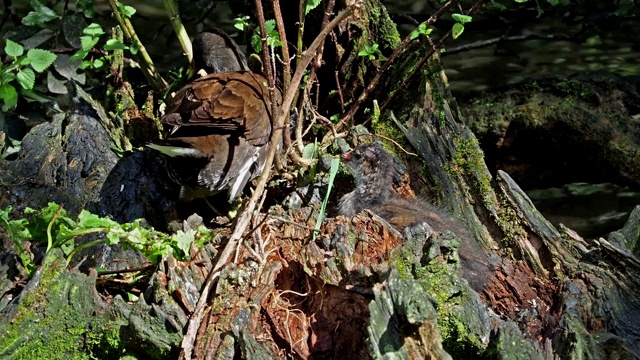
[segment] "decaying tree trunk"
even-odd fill
[[[85,276],[74,270],[61,270],[58,251],[48,254],[39,273],[23,288],[14,285],[20,276],[1,266],[10,281],[1,282],[3,291],[1,331],[10,342],[0,342],[0,356],[16,354],[30,341],[19,335],[38,333],[38,320],[56,315],[47,310],[62,295],[67,300],[55,304],[58,313],[73,317],[74,331],[66,343],[79,344],[60,351],[59,355],[75,355],[82,345],[104,355],[111,351],[153,358],[175,358],[180,351],[183,358],[401,358],[405,359],[494,358],[550,359],[557,358],[638,358],[640,339],[640,265],[637,246],[640,208],[636,210],[625,228],[606,239],[586,241],[567,228],[556,229],[538,213],[524,193],[506,172],[498,171],[493,177],[486,167],[477,140],[464,124],[436,55],[411,83],[402,85],[420,57],[427,54],[431,45],[415,42],[384,75],[372,96],[383,102],[386,95],[401,89],[371,126],[375,132],[390,137],[418,156],[403,156],[413,188],[466,222],[474,237],[461,239],[452,232],[436,233],[426,223],[399,233],[367,210],[352,219],[338,217],[326,219],[318,233],[313,231],[320,209],[317,200],[302,208],[294,195],[258,216],[238,253],[236,261],[225,266],[210,298],[191,352],[180,348],[180,340],[229,230],[225,228],[200,251],[193,250],[193,261],[181,263],[170,257],[161,264],[145,284],[147,288],[137,302],[125,302],[120,295],[102,298],[91,284],[96,275]],[[157,175],[157,161],[140,151],[104,168],[109,173],[83,189],[97,211],[125,222],[142,215],[155,225],[166,226],[175,203],[150,194],[176,191]],[[336,32],[335,53],[327,45],[325,58],[333,56],[342,82],[349,85],[341,95],[345,103],[353,103],[376,71],[376,63],[356,55],[364,44],[379,43],[382,54],[389,54],[400,41],[380,2],[368,0]],[[327,179],[322,178],[319,183],[297,191],[308,198],[325,196]],[[3,182],[2,191],[30,191],[28,181],[16,184]],[[72,158],[72,169],[91,169],[93,158]],[[192,217],[183,226],[194,229],[201,220]],[[1,264],[15,263],[15,256],[8,252]],[[93,333],[92,339],[82,329],[83,317]],[[106,127],[96,127],[94,135],[107,136]],[[58,331],[41,334],[46,340],[60,335]],[[105,278],[98,278],[98,287],[106,293]],[[0,163],[2,170],[21,165]],[[326,91],[327,99],[335,99],[336,92]],[[12,301],[6,295],[22,290]],[[88,307],[99,309],[90,317]],[[361,111],[354,119],[364,121]],[[53,287],[43,294],[42,286]],[[112,265],[102,259],[101,267]],[[336,4],[336,12],[346,4]],[[71,324],[63,319],[56,324]]]
[[[535,79],[528,79],[516,84],[485,92],[466,101],[463,110],[465,122],[479,139],[485,152],[485,160],[491,170],[500,169],[509,173],[521,186],[529,189],[534,186],[538,188],[556,187],[574,182],[602,183],[607,182],[637,188],[640,183],[640,157],[637,152],[640,142],[640,125],[637,118],[640,113],[640,95],[627,81],[613,75],[589,73],[567,77],[546,76]]]

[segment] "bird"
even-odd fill
[[[192,42],[192,47],[194,55],[192,64],[195,72],[202,70],[207,74],[240,71],[250,71],[245,56],[235,41],[223,31],[218,29],[213,29],[199,33]]]
[[[244,57],[235,43],[224,32],[203,32],[193,40],[194,58],[193,65],[211,73],[191,81],[177,92],[167,104],[165,114],[161,119],[164,130],[163,140],[155,141],[147,146],[164,154],[169,176],[182,187],[180,197],[185,202],[208,197],[226,190],[229,204],[236,199],[248,182],[263,173],[274,124],[274,115],[272,111],[272,102],[281,103],[282,96],[280,91],[275,88],[273,100],[270,96],[267,79],[262,75],[249,71]]]
[[[468,234],[468,230],[456,220],[443,212],[434,205],[418,198],[409,199],[401,197],[393,191],[393,182],[397,174],[394,158],[378,143],[371,143],[358,146],[340,156],[342,160],[354,175],[356,182],[354,190],[341,197],[338,206],[338,213],[348,217],[352,217],[366,209],[381,217],[397,230],[402,231],[406,228],[425,222],[431,226],[435,231],[442,232],[446,230],[450,230],[457,234]]]
[[[342,215],[350,217],[354,216],[366,208],[378,206],[392,197],[392,184],[394,173],[393,159],[380,145],[375,143],[359,146],[341,155],[341,160],[354,175],[356,180],[356,185],[354,190],[344,195],[340,200],[338,206],[338,212]]]

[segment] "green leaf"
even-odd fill
[[[123,3],[117,2],[117,7],[120,13],[124,16],[128,18],[130,18],[136,13],[136,9],[130,6],[122,4]]]
[[[108,245],[114,245],[119,243],[120,239],[124,234],[124,231],[120,229],[112,229],[112,230],[108,232],[106,236]]]
[[[91,64],[92,67],[97,70],[102,69],[102,68],[104,65],[104,60],[100,59],[95,59]]]
[[[121,41],[117,39],[109,39],[104,46],[103,49],[107,51],[120,50],[124,50],[128,48],[128,46]]]
[[[136,43],[134,43],[129,46],[129,51],[130,51],[132,55],[136,55],[138,52],[140,48],[139,47]]]
[[[256,33],[253,34],[251,38],[251,44],[254,51],[254,52],[259,53],[262,51],[262,42],[260,36]]]
[[[121,228],[120,224],[108,218],[104,218],[90,212],[86,210],[82,210],[77,219],[78,221],[78,226],[82,228]]]
[[[457,22],[461,23],[462,24],[467,23],[472,21],[472,17],[470,16],[457,13],[453,13],[455,14],[452,14],[452,18]]]
[[[247,27],[247,23],[250,18],[248,17],[250,16],[243,16],[234,19],[234,27],[239,30],[244,32]]]
[[[129,232],[127,238],[128,243],[133,244],[143,244],[144,242],[144,238],[139,228],[136,228]]]
[[[22,56],[24,52],[24,49],[22,45],[13,41],[9,39],[6,40],[6,41],[4,50],[7,55],[15,58],[16,57]]]
[[[0,98],[3,102],[2,110],[6,112],[10,109],[14,108],[17,104],[18,98],[18,94],[16,90],[12,85],[8,84],[0,84]]]
[[[463,25],[460,23],[455,23],[452,29],[452,38],[455,39],[456,39],[463,33],[464,29],[464,25]]]
[[[304,146],[302,155],[303,159],[314,159],[318,157],[318,149],[319,147],[316,141],[312,143],[311,142]]]
[[[13,72],[5,72],[7,73],[3,73],[0,78],[0,84],[5,84],[15,80],[16,76]]]
[[[177,243],[177,247],[182,251],[184,257],[188,257],[190,252],[191,245],[194,241],[196,233],[196,230],[190,229],[185,232],[180,230],[174,235],[174,239]]]
[[[330,195],[340,163],[340,157],[336,157],[331,160],[331,164],[329,172],[329,178],[327,190],[326,194],[321,206],[319,214],[316,220],[315,229],[319,231],[326,214],[326,208]],[[313,239],[314,241],[318,233],[317,231],[313,231]]]
[[[267,35],[267,45],[274,48],[279,47],[283,45],[279,38],[279,34],[276,28],[276,23],[274,19],[272,19],[265,22],[265,28]]]
[[[89,25],[84,29],[83,30],[83,34],[86,35],[93,37],[99,36],[104,34],[104,32],[100,25],[95,23],[93,23]]]
[[[11,237],[14,242],[20,242],[31,239],[31,235],[27,227],[29,223],[27,219],[9,220],[9,216],[12,210],[12,206],[8,206],[5,210],[0,210],[0,222],[8,231]]]
[[[409,39],[413,40],[417,38],[421,35],[425,35],[426,36],[430,35],[433,29],[427,27],[425,23],[421,23],[411,34],[411,38]]]
[[[102,68],[105,64],[104,60],[103,60],[99,58],[94,60],[93,59],[92,65],[94,69],[98,69]]]
[[[58,244],[57,246],[59,246],[62,250],[64,252],[65,256],[67,256],[71,254],[75,248],[75,241],[73,238],[69,238],[64,242]]]
[[[17,79],[18,83],[22,86],[22,88],[29,90],[34,88],[33,87],[35,83],[35,74],[32,69],[27,68],[23,68],[25,69],[20,69],[17,74]]]
[[[358,54],[358,56],[365,57],[366,57],[370,60],[374,60],[375,59],[375,55],[378,49],[379,44],[375,43],[373,44],[364,48],[366,49],[361,50]]]
[[[84,70],[86,69],[90,69],[92,66],[92,61],[86,60],[85,60],[81,62],[80,68]]]
[[[87,53],[98,43],[99,39],[98,37],[86,36],[82,36],[81,38],[80,36],[81,44],[81,50],[86,51]]]
[[[30,49],[27,54],[27,57],[30,61],[33,68],[36,72],[40,73],[47,69],[55,60],[57,56],[53,53],[49,51],[41,49]]]
[[[70,60],[73,61],[80,61],[84,59],[88,54],[88,51],[86,51],[82,49],[80,49],[74,54],[70,57]],[[81,65],[80,67],[81,69],[85,69],[86,68]]]
[[[306,15],[312,10],[316,8],[321,2],[321,0],[306,0],[305,3],[305,10],[304,15]]]
[[[88,18],[92,18],[95,14],[94,4],[94,0],[76,0],[76,7],[83,12],[84,16]]]
[[[47,22],[58,18],[59,16],[51,9],[45,6],[37,0],[31,1],[31,5],[34,10],[28,13],[22,20],[22,24],[29,26],[38,26],[42,25]]]
[[[9,220],[9,215],[13,207],[9,206],[6,210],[0,210],[0,222],[7,230],[11,239],[13,240],[15,250],[18,252],[21,262],[27,271],[29,276],[31,276],[35,270],[35,264],[33,264],[31,253],[30,253],[24,249],[22,243],[27,240],[31,240],[31,235],[28,229],[29,222],[25,219]]]

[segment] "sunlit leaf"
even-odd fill
[[[185,231],[179,231],[174,235],[177,246],[182,252],[185,257],[189,255],[190,248],[192,243],[194,242],[196,231],[192,229]]]
[[[455,39],[456,39],[463,33],[464,29],[464,25],[463,25],[460,23],[456,23],[453,25],[452,32],[452,38]]]
[[[28,68],[24,68],[24,69],[19,70],[16,76],[18,83],[25,89],[33,89],[35,82],[35,75],[34,71]]]
[[[24,49],[22,45],[13,41],[9,39],[6,40],[6,41],[4,50],[7,55],[13,57],[18,57],[23,55],[24,51]]]
[[[317,7],[321,2],[321,0],[306,0],[305,3],[305,10],[304,14],[306,15],[311,11]]]
[[[105,65],[104,60],[100,59],[95,59],[92,64],[95,69],[100,69]]]
[[[455,14],[452,14],[452,18],[457,22],[461,23],[462,24],[467,23],[472,21],[472,17],[470,16],[457,13],[453,13]]]
[[[41,49],[30,49],[27,53],[27,57],[30,61],[30,63],[34,70],[39,73],[47,69],[55,60],[57,56],[53,53],[49,51]]]
[[[125,17],[130,18],[136,13],[136,9],[135,8],[131,6],[125,5],[119,2],[117,2],[117,7],[120,13],[125,16]]]
[[[84,35],[93,36],[99,36],[104,34],[104,32],[100,25],[95,23],[93,23],[89,25],[84,29],[83,28],[83,33]]]
[[[119,50],[123,50],[127,49],[127,45],[125,44],[121,41],[117,39],[109,39],[104,46],[103,49],[107,51]]]

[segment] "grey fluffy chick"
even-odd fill
[[[341,198],[338,209],[340,214],[351,217],[367,208],[384,219],[395,228],[400,231],[407,227],[426,222],[435,230],[440,232],[450,230],[461,236],[468,234],[468,230],[453,218],[443,213],[435,206],[419,199],[403,199],[394,192],[392,186],[395,173],[395,165],[392,157],[379,144],[365,144],[357,147],[342,155],[342,160],[352,171],[356,179],[356,186],[354,190]]]
[[[391,157],[379,144],[369,144],[359,146],[341,156],[342,161],[352,172],[356,180],[356,186],[353,191],[343,196],[340,201],[338,210],[341,215],[352,217],[367,208],[371,210],[372,208],[380,205],[389,199],[392,195],[392,184],[395,168]]]

